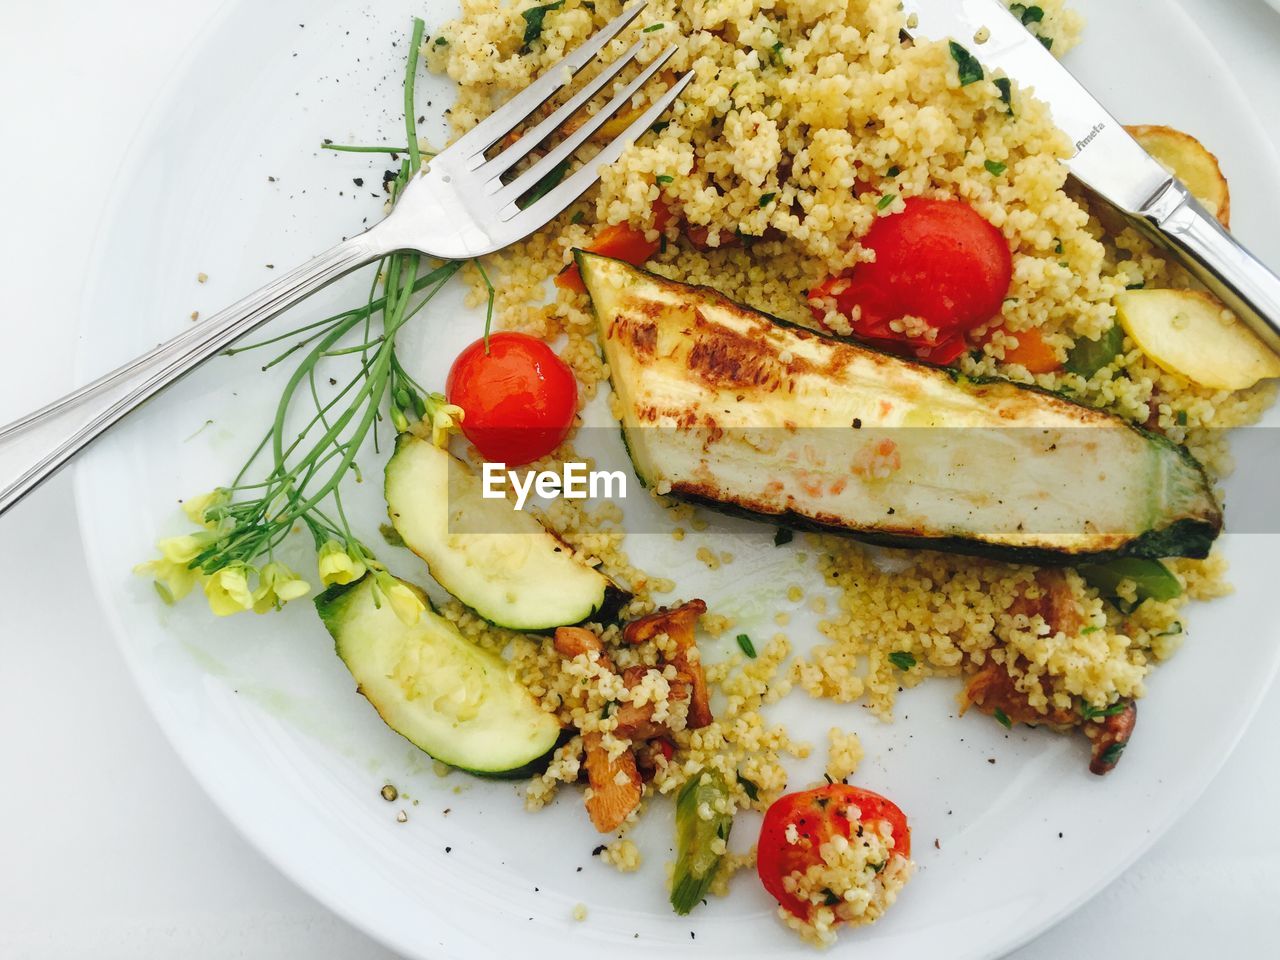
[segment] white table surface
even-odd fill
[[[0,521],[0,678],[0,958],[365,958],[391,955],[299,890],[247,844],[203,795],[148,714],[98,613],[82,559],[69,477],[64,473]],[[215,0],[131,0],[126,4],[76,0],[45,0],[0,7],[0,330],[0,423],[71,385],[71,350],[81,302],[80,264],[88,257],[120,160],[157,92],[218,4]],[[1019,960],[1141,955],[1175,957],[1275,955],[1280,938],[1280,768],[1280,693],[1276,689],[1214,784],[1188,815],[1139,862],[1084,908],[1015,955]],[[1257,0],[1181,0],[1198,18],[1245,88],[1262,92],[1273,138],[1280,142],[1275,93],[1280,87],[1280,16]],[[1273,265],[1280,266],[1280,235],[1248,238]],[[1229,656],[1230,637],[1214,638]]]

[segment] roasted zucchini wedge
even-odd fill
[[[357,687],[389,727],[438,760],[482,776],[517,777],[556,747],[561,726],[514,677],[506,660],[464,638],[454,624],[427,607],[413,625],[402,622],[377,586],[374,575],[370,574],[348,585],[332,586],[315,599],[316,610],[335,642],[336,650],[356,681]]]
[[[884,544],[941,549],[1026,562],[1068,563],[1122,556],[1204,556],[1221,529],[1221,513],[1203,469],[1185,450],[1122,419],[1041,390],[998,379],[968,380],[949,370],[884,354],[847,340],[822,335],[734,303],[712,289],[675,283],[619,261],[577,250],[577,261],[593,305],[627,444],[637,475],[649,488],[777,523],[842,532]]]
[[[427,441],[405,432],[397,438],[395,452],[386,466],[384,491],[390,520],[407,547],[427,562],[432,577],[446,590],[492,623],[520,631],[542,631],[591,619],[612,617],[629,596],[601,571],[580,561],[568,545],[542,526],[533,515],[515,509],[507,499],[484,499],[481,480],[465,463]]]

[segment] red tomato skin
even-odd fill
[[[640,267],[661,249],[661,240],[652,242],[645,239],[646,231],[624,223],[605,227],[593,240],[586,250],[627,262]],[[553,282],[557,286],[579,292],[585,292],[585,287],[576,263],[568,266],[557,275]],[[673,218],[673,214],[663,198],[659,197],[653,204],[654,229],[662,233]]]
[[[483,337],[468,346],[456,357],[446,380],[446,399],[464,410],[461,430],[486,460],[519,467],[552,452],[569,434],[577,408],[577,383],[571,369],[542,340],[517,332],[501,332],[490,335],[487,356]]]
[[[894,854],[910,857],[910,831],[905,815],[893,802],[874,792],[839,783],[810,790],[783,795],[766,810],[758,844],[757,871],[763,886],[781,905],[794,915],[803,919],[808,917],[808,905],[785,892],[782,881],[785,876],[819,862],[818,847],[837,833],[849,838],[852,825],[843,812],[851,803],[861,811],[860,823],[867,825],[880,821],[889,821],[895,842]],[[794,822],[801,841],[796,844],[787,843],[787,827]]]
[[[823,316],[815,301],[833,295],[839,312],[851,317],[856,307],[860,315],[853,323],[854,334],[883,348],[885,342],[901,344],[916,356],[937,363],[951,362],[965,350],[963,334],[1000,313],[1012,279],[1012,260],[1007,242],[999,231],[962,200],[907,199],[902,212],[878,219],[862,240],[862,246],[876,253],[875,261],[858,265],[841,277],[829,278],[810,292],[816,318]],[[890,323],[905,316],[921,317],[938,330],[937,339],[911,338],[891,329]]]

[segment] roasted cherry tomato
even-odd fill
[[[1061,364],[1053,348],[1044,339],[1037,327],[1012,334],[1018,339],[1018,346],[1011,348],[1006,347],[1004,354],[1005,363],[1019,363],[1033,374],[1049,373],[1060,368]]]
[[[793,873],[821,863],[820,846],[838,834],[849,837],[856,831],[846,812],[854,805],[860,813],[856,821],[865,827],[886,820],[892,828],[895,855],[910,857],[910,832],[905,815],[894,803],[876,793],[840,783],[835,783],[820,788],[784,795],[771,805],[765,815],[758,844],[757,869],[763,886],[788,911],[803,919],[808,917],[808,905],[784,890],[783,879]],[[786,834],[793,824],[797,841],[790,843]]]
[[[661,240],[653,241],[646,240],[646,230],[624,223],[607,226],[601,230],[586,249],[590,252],[620,260],[639,266],[649,260],[661,248]],[[570,264],[554,279],[555,285],[582,293],[585,288],[576,264]],[[670,221],[672,214],[664,199],[660,198],[653,204],[654,228],[661,233]]]
[[[488,354],[483,338],[463,349],[452,365],[445,385],[448,401],[464,409],[461,430],[487,460],[514,466],[528,463],[553,451],[569,432],[577,408],[577,384],[571,369],[540,339],[516,332],[501,332],[490,335]]]
[[[824,300],[834,299],[837,311],[851,318],[854,335],[893,352],[913,354],[936,363],[949,363],[966,350],[965,332],[994,318],[1000,311],[1012,277],[1011,253],[1002,233],[961,200],[937,200],[917,197],[906,200],[903,212],[878,219],[862,240],[862,245],[876,253],[876,259],[823,282],[809,292],[810,304],[818,320],[826,314]],[[904,317],[919,317],[937,330],[936,339],[894,331],[889,324]]]

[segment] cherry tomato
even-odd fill
[[[599,254],[640,266],[650,259],[661,248],[661,240],[651,241],[646,239],[646,230],[624,223],[607,226],[601,230],[586,249],[590,252]],[[553,283],[560,287],[583,293],[585,287],[576,264],[571,264],[557,275]],[[653,205],[654,229],[662,232],[670,221],[672,213],[661,197]]]
[[[910,831],[904,814],[894,803],[876,793],[841,783],[834,784],[782,796],[766,810],[758,844],[757,869],[763,886],[788,911],[803,919],[808,917],[809,905],[784,891],[783,877],[821,863],[820,846],[836,835],[851,836],[853,825],[845,813],[849,806],[856,806],[860,812],[859,822],[865,827],[883,821],[890,823],[894,840],[894,854],[910,857]],[[788,842],[787,831],[794,824],[798,838],[796,843]]]
[[[838,277],[830,278],[810,291],[809,298],[816,317],[821,319],[824,313],[820,300],[833,298],[840,313],[858,318],[851,322],[855,336],[897,353],[909,352],[936,363],[948,363],[966,350],[965,333],[999,314],[1013,274],[1010,250],[1002,234],[964,201],[917,198],[906,199],[903,212],[878,219],[860,242],[877,255],[874,262],[862,263]],[[906,316],[921,318],[937,330],[937,338],[914,337],[892,330],[890,323]]]
[[[487,355],[483,338],[466,347],[454,361],[445,383],[448,401],[464,409],[461,430],[487,460],[517,467],[552,452],[568,434],[577,408],[577,384],[571,369],[541,339],[515,332],[501,332],[490,335]]]

